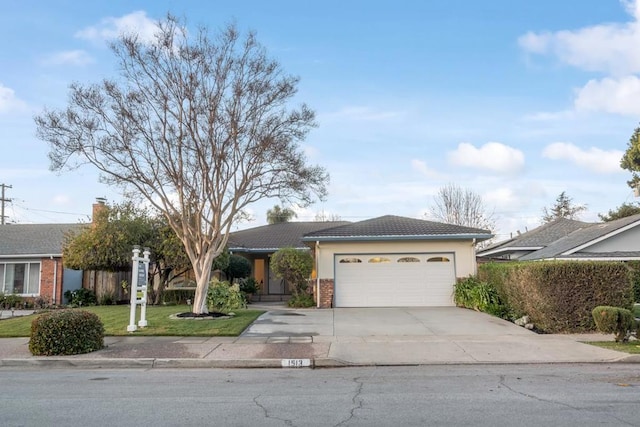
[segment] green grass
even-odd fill
[[[97,314],[104,324],[106,336],[122,336],[127,335],[150,336],[237,336],[265,311],[257,310],[235,310],[236,316],[228,319],[202,320],[193,320],[171,319],[170,315],[189,311],[189,307],[185,305],[181,306],[147,306],[146,318],[148,326],[131,333],[127,332],[127,327],[129,323],[130,307],[126,305],[118,305],[116,306],[105,306],[83,307],[83,309]],[[26,337],[30,336],[31,321],[38,315],[34,315],[12,318],[0,321],[0,337]],[[140,317],[140,308],[136,310],[136,325]]]
[[[635,304],[634,307],[633,311],[635,315],[635,317],[640,318],[640,304]]]
[[[634,341],[625,343],[621,343],[613,341],[608,341],[604,342],[586,342],[589,344],[608,349],[624,352],[632,354],[640,354],[640,341]]]

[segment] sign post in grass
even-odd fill
[[[133,249],[132,283],[131,287],[130,312],[130,321],[127,327],[127,332],[133,332],[137,330],[137,326],[143,327],[147,327],[146,314],[147,290],[147,284],[149,265],[149,257],[150,253],[149,248],[144,248],[143,257],[140,257],[140,247],[136,244]],[[136,327],[135,323],[136,311],[136,305],[141,305],[141,317]]]

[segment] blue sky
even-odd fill
[[[106,42],[123,30],[153,31],[153,23],[169,12],[186,18],[189,26],[206,25],[215,30],[234,20],[241,29],[255,29],[259,40],[289,73],[301,76],[297,101],[305,101],[316,111],[319,127],[312,131],[303,145],[310,162],[324,166],[331,175],[328,200],[298,211],[298,220],[312,220],[319,210],[353,221],[388,214],[427,219],[438,189],[451,182],[479,193],[497,221],[499,238],[540,225],[541,208],[552,205],[561,190],[589,209],[581,218],[589,221],[624,202],[638,201],[625,183],[630,175],[619,168],[619,160],[640,117],[640,4],[636,1],[602,0],[565,1],[461,0],[399,1],[187,1],[22,1],[4,5],[0,20],[0,183],[11,185],[6,212],[10,222],[33,223],[87,221],[95,198],[103,196],[113,203],[122,200],[117,190],[98,183],[97,174],[89,167],[57,176],[48,170],[47,144],[35,138],[33,116],[44,108],[63,108],[71,81],[94,82],[117,73]],[[240,227],[265,224],[265,211],[279,201],[266,200],[251,207],[255,220]]]

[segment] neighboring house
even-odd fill
[[[284,280],[276,277],[272,272],[269,265],[271,254],[282,248],[289,247],[308,250],[310,248],[302,242],[302,237],[307,233],[349,223],[344,221],[335,222],[287,222],[257,227],[231,233],[229,237],[228,246],[230,252],[244,257],[250,260],[252,264],[253,276],[260,285],[260,300],[281,300],[292,293]]]
[[[76,289],[80,287],[82,276],[81,272],[65,269],[62,262],[62,250],[65,234],[78,228],[80,224],[9,224],[0,226],[0,293],[9,294],[15,294],[22,297],[41,298],[53,304],[59,304],[63,302],[63,287]]]
[[[621,261],[640,260],[640,215],[635,215],[609,222],[599,223],[581,223],[577,221],[565,220],[557,220],[537,228],[514,239],[497,244],[478,252],[478,257],[493,259],[517,259],[522,261],[533,260],[553,260],[557,259],[572,260],[602,260]],[[548,229],[563,230],[554,235],[555,239],[548,235]]]
[[[534,229],[518,235],[509,239],[491,245],[478,251],[477,256],[480,258],[484,258],[492,260],[515,260],[531,253],[539,250],[579,229],[587,227],[595,224],[562,218],[559,218]]]

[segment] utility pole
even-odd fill
[[[0,184],[1,191],[0,204],[1,208],[0,213],[0,224],[3,225],[5,224],[5,202],[9,202],[12,200],[5,197],[5,189],[11,189],[12,187],[11,185],[7,185],[3,183],[4,184]]]

